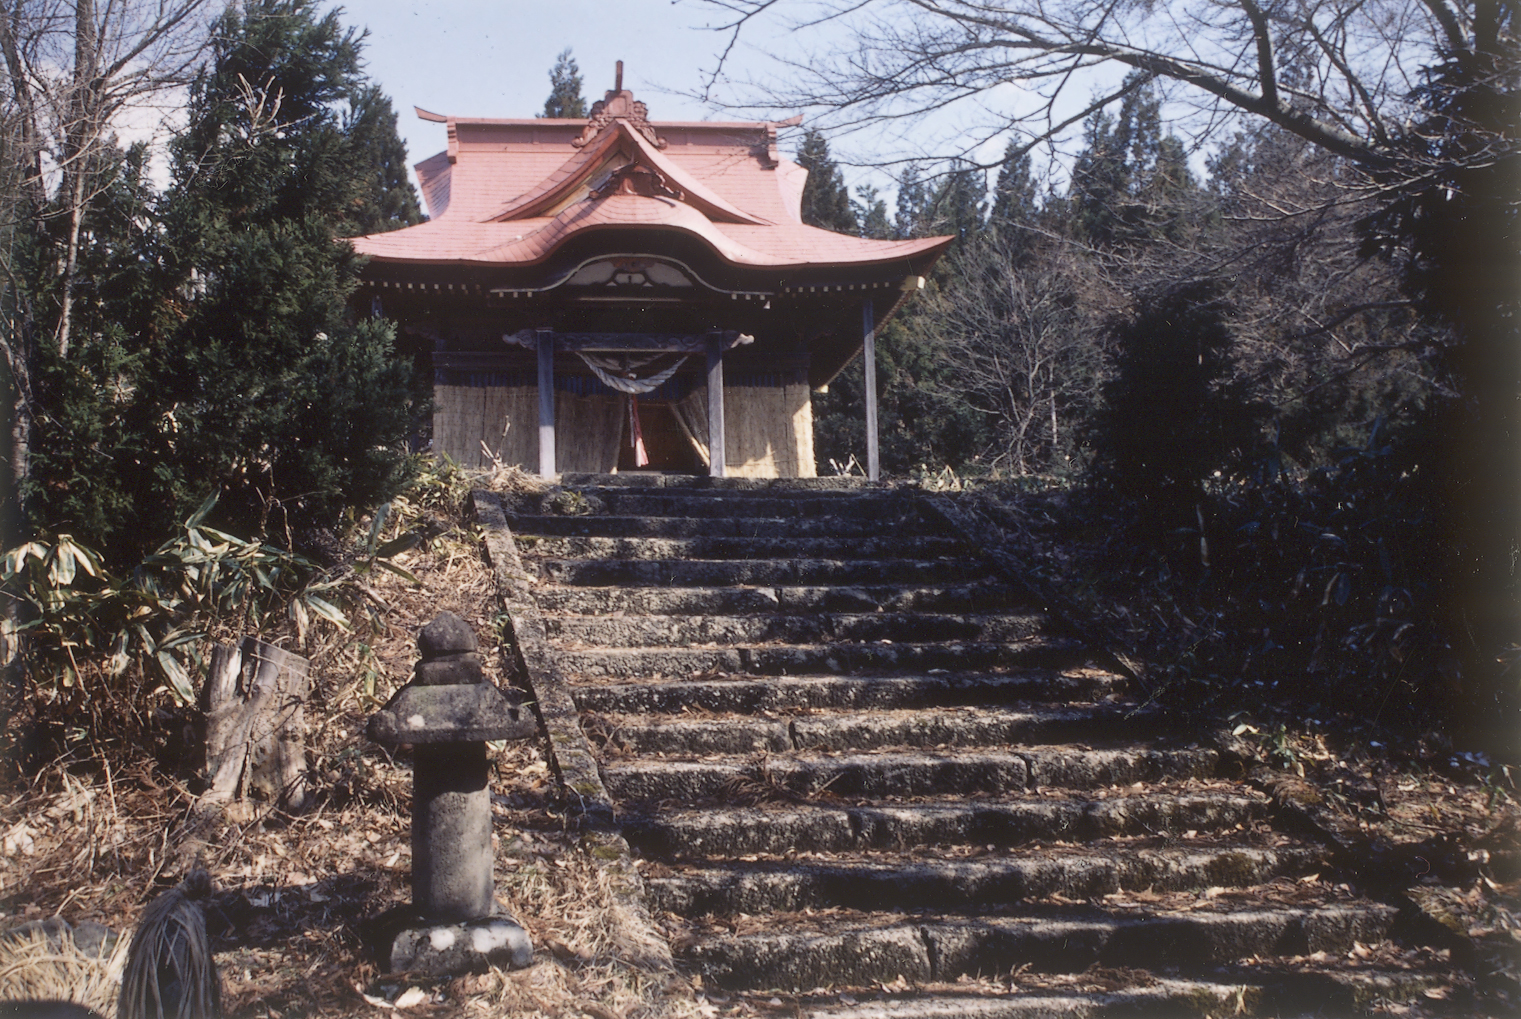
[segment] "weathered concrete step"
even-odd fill
[[[1027,900],[1060,896],[1072,899],[1093,899],[1125,890],[1172,892],[1218,887],[1243,888],[1287,876],[1297,876],[1321,862],[1325,852],[1316,848],[1188,847],[1131,851],[1119,845],[1104,853],[1061,851],[1047,847],[1027,855],[973,860],[820,861],[804,860],[725,864],[694,868],[644,878],[652,907],[685,916],[782,913],[813,909],[979,911],[994,910]]]
[[[946,642],[926,644],[854,643],[688,648],[606,648],[558,651],[558,668],[568,677],[688,676],[700,673],[740,673],[778,675],[830,672],[905,671],[926,672],[932,669],[975,669],[1053,667],[1072,664],[1085,652],[1082,643],[1067,638],[1035,637],[1015,642]]]
[[[544,619],[549,639],[567,644],[608,647],[680,647],[708,644],[752,644],[773,642],[802,644],[855,641],[927,642],[951,640],[986,642],[1019,641],[1034,636],[1049,626],[1048,618],[1038,613],[986,615],[882,612],[878,613],[839,613],[820,612],[804,614],[692,615],[646,615],[613,617],[551,616]]]
[[[787,536],[794,538],[827,537],[839,538],[871,536],[886,534],[902,535],[943,533],[943,526],[924,522],[916,512],[905,510],[880,517],[852,518],[832,517],[688,517],[524,514],[509,515],[508,522],[514,535],[575,536],[618,538],[743,538]]]
[[[1346,953],[1355,942],[1370,943],[1384,939],[1395,919],[1395,907],[1360,900],[1312,907],[1128,916],[1115,916],[1089,910],[1073,911],[1071,918],[1056,916],[965,919],[906,924],[897,916],[881,916],[876,924],[859,924],[831,931],[734,936],[692,944],[683,954],[709,985],[726,988],[809,988],[834,985],[867,985],[905,979],[913,983],[955,979],[958,975],[999,974],[1024,965],[1038,972],[1078,972],[1095,965],[1117,968],[1197,968],[1224,965],[1246,957]]]
[[[887,484],[870,482],[860,476],[824,476],[813,478],[757,478],[731,477],[715,478],[705,474],[683,474],[646,471],[633,471],[614,474],[579,472],[567,472],[561,475],[560,483],[563,487],[581,490],[672,489],[684,492],[711,493],[769,491],[785,493],[802,492],[834,492],[857,493],[864,491],[887,492],[891,490]]]
[[[625,802],[694,801],[723,797],[733,799],[747,795],[759,799],[815,796],[826,793],[836,796],[893,797],[1000,793],[1045,786],[1080,788],[1212,775],[1219,756],[1212,750],[1115,749],[1097,750],[1063,747],[1019,752],[898,752],[817,757],[768,758],[757,764],[734,760],[621,762],[604,764],[603,779],[614,797]]]
[[[582,721],[590,731],[601,734],[603,745],[631,754],[742,754],[764,751],[823,750],[856,751],[892,747],[985,747],[1115,738],[1147,731],[1156,736],[1165,730],[1156,711],[1138,711],[1114,705],[1097,705],[1088,707],[1006,708],[961,707],[904,709],[794,718],[769,718],[744,715],[709,718],[631,716],[587,714]]]
[[[672,559],[743,560],[800,558],[848,560],[905,557],[928,559],[965,555],[966,545],[960,539],[934,535],[851,537],[796,537],[772,535],[761,537],[706,537],[684,538],[640,537],[566,537],[514,534],[519,550],[523,555],[562,559],[661,560]]]
[[[1067,976],[1021,977],[1018,991],[971,993],[961,984],[914,993],[878,994],[877,1000],[843,1002],[834,994],[830,1003],[804,1006],[796,1013],[809,1019],[1137,1019],[1142,1016],[1157,1019],[1220,1017],[1298,1019],[1396,1013],[1390,1007],[1416,1002],[1438,1003],[1425,995],[1429,989],[1446,1005],[1445,1014],[1451,1014],[1453,974],[1436,970],[1351,970],[1279,971],[1228,967],[1214,969],[1206,980],[1154,975],[1144,971]],[[1082,989],[1129,976],[1132,985],[1104,991]]]
[[[550,558],[536,561],[542,576],[556,583],[595,586],[619,585],[704,587],[733,585],[782,586],[947,584],[984,579],[992,575],[987,564],[971,559],[814,559],[800,558],[745,560],[598,560]]]
[[[870,519],[911,511],[913,504],[900,496],[874,492],[795,492],[786,494],[771,492],[700,492],[675,490],[585,489],[585,493],[601,499],[606,515],[625,516],[711,517],[834,517]]]
[[[1047,989],[1021,990],[995,994],[958,993],[897,995],[863,1003],[851,997],[849,1002],[797,1010],[797,1015],[809,1019],[1136,1019],[1143,1016],[1158,1019],[1205,1019],[1223,1015],[1248,1017],[1262,1013],[1241,1010],[1247,987],[1216,982],[1144,976],[1144,985],[1104,993]]]
[[[1025,597],[1011,586],[993,580],[945,586],[782,587],[584,587],[546,586],[534,594],[542,611],[570,615],[645,614],[654,615],[837,612],[992,612],[1022,605]]]
[[[1120,675],[1093,668],[1068,669],[1033,668],[1007,673],[963,673],[862,678],[833,675],[788,675],[763,680],[736,678],[572,686],[571,693],[581,711],[626,714],[677,714],[688,708],[727,713],[783,712],[816,709],[890,709],[965,704],[999,705],[1029,701],[1079,701],[1100,699],[1121,690],[1126,682]]]
[[[1267,815],[1268,801],[1260,795],[1244,795],[1239,791],[1173,792],[1164,787],[1139,795],[1116,795],[1101,799],[1063,797],[862,806],[789,806],[688,810],[622,817],[620,824],[629,844],[645,856],[672,859],[806,852],[837,853],[871,850],[901,850],[927,846],[1017,846],[1036,840],[1077,842],[1116,837],[1177,837],[1189,832],[1214,833],[1252,824]]]

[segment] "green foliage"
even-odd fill
[[[141,184],[140,158],[128,152],[114,188],[92,207],[75,348],[66,359],[41,357],[43,390],[29,495],[36,520],[50,531],[76,534],[115,561],[131,562],[151,548],[211,492],[220,494],[218,521],[237,533],[277,534],[289,548],[336,522],[347,506],[378,504],[399,488],[412,468],[403,441],[426,402],[426,389],[396,352],[389,322],[355,318],[349,307],[361,262],[339,236],[406,225],[419,219],[389,101],[361,75],[361,35],[306,0],[263,0],[230,9],[218,22],[211,62],[190,89],[189,127],[172,142],[173,181],[166,195],[155,197]]]
[[[952,171],[939,180],[933,189],[928,203],[927,216],[920,214],[921,227],[931,236],[951,235],[957,239],[953,251],[958,250],[976,237],[983,228],[986,209],[985,197],[987,190],[985,176],[979,169],[963,168]]]
[[[1177,137],[1162,134],[1159,94],[1149,75],[1135,71],[1126,79],[1127,90],[1114,117],[1105,108],[1096,112],[1084,123],[1084,146],[1074,163],[1070,196],[1073,234],[1092,247],[1105,248],[1163,238],[1179,239],[1184,198],[1197,186],[1187,166],[1186,152]]]
[[[545,118],[585,118],[588,114],[588,107],[583,95],[583,81],[577,62],[571,57],[571,48],[567,48],[559,54],[549,73],[551,91],[545,102],[544,110],[539,116]]]
[[[877,356],[880,465],[885,474],[904,476],[922,465],[961,465],[973,460],[984,441],[984,419],[952,386],[945,384],[949,366],[936,347],[914,304],[908,306],[877,336]],[[813,395],[816,459],[820,465],[866,461],[864,410],[863,368],[859,358],[835,378],[826,394]]]
[[[1375,171],[1374,180],[1385,187],[1390,199],[1363,223],[1365,253],[1381,255],[1399,267],[1405,289],[1423,314],[1451,328],[1452,341],[1438,350],[1456,397],[1440,400],[1427,424],[1440,435],[1444,454],[1431,465],[1452,497],[1443,505],[1444,541],[1452,551],[1452,581],[1470,671],[1488,673],[1494,696],[1510,698],[1517,687],[1507,650],[1521,645],[1521,472],[1497,456],[1497,450],[1514,448],[1521,426],[1521,292],[1521,114],[1521,12],[1514,3],[1479,5],[1475,20],[1488,21],[1489,31],[1475,31],[1471,54],[1444,52],[1425,70],[1413,97],[1424,115],[1399,137],[1398,151],[1423,172],[1403,177],[1392,169]]]
[[[148,556],[125,578],[109,572],[99,554],[65,534],[24,543],[0,556],[0,588],[20,604],[19,622],[9,617],[1,623],[7,631],[27,633],[32,680],[55,695],[80,686],[85,664],[102,660],[107,677],[120,676],[135,658],[149,674],[159,678],[176,703],[191,704],[196,695],[191,676],[200,670],[199,643],[215,625],[245,626],[259,632],[288,617],[303,641],[314,618],[348,629],[340,582],[324,577],[310,560],[263,543],[239,538],[205,524],[216,500],[211,499],[186,521],[180,533]]]
[[[1199,282],[1177,287],[1143,303],[1134,317],[1117,324],[1114,333],[1115,375],[1103,388],[1105,405],[1097,423],[1095,444],[1101,470],[1122,495],[1139,500],[1164,523],[1192,505],[1203,481],[1217,471],[1233,473],[1255,446],[1259,411],[1238,385],[1229,381],[1233,337],[1228,324],[1229,312],[1215,283]]]
[[[894,238],[906,239],[931,235],[932,199],[930,186],[924,178],[922,168],[918,163],[910,162],[904,168],[898,177],[894,223]]]
[[[350,99],[350,108],[344,116],[342,129],[353,155],[355,183],[360,187],[356,200],[350,204],[349,225],[339,228],[340,234],[357,236],[384,232],[418,224],[424,219],[416,194],[409,181],[407,151],[397,131],[397,116],[388,97],[375,85],[361,85]]]
[[[871,185],[862,185],[857,188],[858,200],[852,201],[852,208],[859,226],[860,236],[870,239],[892,239],[894,230],[893,224],[887,210],[886,202],[880,195],[878,189]]]
[[[1461,675],[1457,658],[1442,635],[1451,592],[1445,586],[1432,474],[1424,468],[1434,450],[1426,436],[1408,424],[1395,432],[1375,426],[1361,447],[1342,450],[1335,463],[1302,476],[1271,474],[1217,489],[1211,504],[1217,519],[1211,577],[1195,594],[1181,596],[1195,607],[1182,615],[1195,619],[1212,617],[1215,633],[1201,643],[1199,679],[1213,679],[1208,696],[1221,704],[1290,700],[1318,713],[1425,726],[1435,719],[1476,710],[1502,719],[1515,710],[1515,695],[1502,702]]]
[[[806,128],[796,156],[797,163],[809,171],[804,187],[801,206],[802,221],[806,224],[841,233],[857,234],[859,226],[849,193],[840,170],[830,155],[827,141],[817,129]]]
[[[1010,139],[1006,149],[996,182],[989,214],[989,224],[1002,236],[1007,244],[1022,240],[1022,229],[1034,225],[1039,213],[1039,204],[1030,155]]]

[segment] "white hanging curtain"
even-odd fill
[[[704,466],[710,466],[711,458],[708,442],[707,391],[705,386],[696,389],[684,399],[672,402],[671,409],[676,422]]]

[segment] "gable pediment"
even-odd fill
[[[636,126],[623,118],[608,120],[601,130],[537,187],[511,201],[489,221],[498,222],[557,215],[575,203],[605,196],[607,182],[621,173],[630,186],[619,191],[680,201],[693,207],[713,221],[769,226],[770,221],[739,210],[662,153]],[[653,184],[658,194],[648,188]]]

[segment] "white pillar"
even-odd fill
[[[707,341],[707,403],[710,464],[710,477],[724,477],[726,460],[725,448],[722,347],[720,337],[710,336]]]
[[[537,330],[539,418],[539,470],[541,477],[550,478],[556,473],[555,406],[553,361],[554,343],[550,330]]]
[[[863,333],[864,387],[866,420],[865,427],[867,447],[867,475],[870,481],[879,481],[880,468],[879,457],[877,392],[875,346],[874,311],[872,298],[866,297],[862,307]]]

